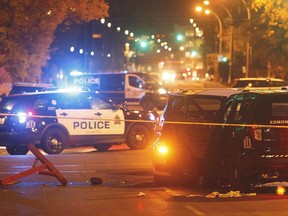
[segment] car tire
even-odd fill
[[[29,150],[27,146],[6,146],[6,148],[7,152],[11,155],[25,155],[27,154]]]
[[[129,130],[127,134],[126,141],[127,144],[130,149],[136,150],[140,150],[145,149],[147,145],[149,145],[151,141],[150,138],[150,134],[148,129],[143,125],[138,124],[134,124]]]
[[[93,145],[93,146],[97,151],[102,152],[108,151],[112,146],[111,144],[97,144]]]
[[[141,101],[141,105],[143,109],[148,111],[153,110],[155,109],[155,105],[153,100],[149,98],[145,98]]]
[[[45,133],[43,137],[42,144],[43,151],[47,153],[48,154],[58,154],[62,152],[66,146],[67,144],[67,139],[66,134],[62,131],[58,129],[48,129]]]

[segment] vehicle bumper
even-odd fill
[[[41,139],[41,135],[39,134],[16,134],[4,133],[0,133],[0,146],[5,146],[22,145],[27,145],[31,143],[35,145],[40,144]]]
[[[258,155],[257,157],[253,156],[254,157],[250,156],[246,157],[241,160],[240,172],[246,177],[255,177],[259,180],[267,182],[271,181],[280,180],[288,180],[288,155],[279,154],[277,155]]]

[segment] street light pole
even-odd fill
[[[218,23],[219,29],[219,35],[218,40],[219,38],[218,47],[218,53],[221,54],[222,54],[222,49],[223,33],[223,27],[222,22],[220,18],[213,10],[206,9],[205,8],[204,13],[208,15],[211,13],[215,16]],[[198,6],[197,8],[196,6],[196,11],[199,12],[200,12],[204,9],[202,7]]]
[[[249,77],[249,73],[250,57],[250,32],[248,32],[246,46],[246,77]],[[244,5],[246,7],[247,17],[248,22],[250,23],[251,18],[250,9],[246,1],[245,0],[241,0],[241,1]]]
[[[206,12],[204,12],[209,14],[211,12],[214,16],[216,17],[219,27],[219,54],[222,54],[222,49],[223,33],[223,27],[222,22],[219,16],[212,10],[205,10]],[[210,11],[210,12],[209,12],[207,11]]]

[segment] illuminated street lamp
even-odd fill
[[[220,55],[222,52],[222,42],[223,36],[222,38],[223,34],[223,27],[222,22],[220,18],[213,10],[205,9],[204,12],[206,15],[212,14],[216,17],[219,27],[219,40],[218,44],[219,48],[218,48],[219,50],[218,51]],[[197,12],[202,12],[203,10],[204,9],[200,6],[197,6],[196,9]]]
[[[234,22],[232,14],[229,10],[229,9],[222,5],[216,2],[214,2],[212,3],[220,7],[225,10],[225,11],[228,15],[229,19],[231,19],[231,23],[232,22],[230,26],[231,28],[231,34],[229,44],[229,58],[230,60],[229,65],[228,80],[227,80],[229,85],[230,83],[231,85],[232,73],[233,55],[233,47],[234,29],[233,24]],[[203,3],[204,5],[208,6],[210,3],[210,1],[208,0],[204,0]]]

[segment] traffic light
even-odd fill
[[[180,42],[184,41],[184,35],[180,33],[179,32],[176,36],[176,40]]]

